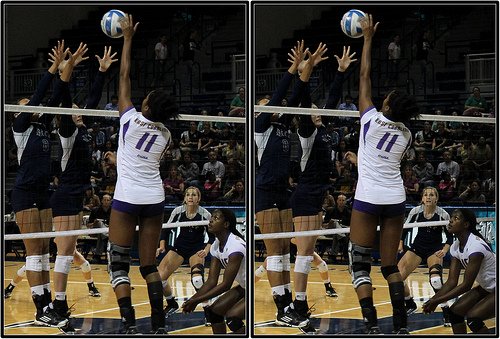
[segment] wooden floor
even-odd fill
[[[113,291],[109,282],[109,276],[104,265],[92,265],[93,278],[102,296],[97,298],[89,296],[87,285],[78,267],[73,267],[69,277],[67,296],[69,305],[75,304],[72,314],[72,325],[82,334],[114,334],[120,327],[120,319],[118,306]],[[24,280],[15,288],[11,298],[5,299],[3,317],[5,335],[57,335],[62,333],[57,329],[33,326],[35,309],[27,281]],[[138,266],[131,266],[130,275],[133,287],[132,300],[135,309],[138,329],[142,333],[147,333],[151,330],[150,319],[150,308],[146,285],[140,274]],[[187,315],[178,312],[167,318],[166,323],[169,334],[191,335],[212,334],[211,328],[204,325],[204,315],[202,310],[199,306],[194,313]],[[189,268],[181,267],[171,278],[174,294],[178,299],[179,306],[188,297],[194,294],[194,290],[190,282]],[[24,263],[16,262],[4,262],[5,273],[4,288],[6,287],[17,270]]]
[[[323,282],[315,268],[311,271],[307,290],[309,307],[313,307],[311,318],[311,324],[322,334],[328,335],[335,334],[362,334],[363,328],[361,313],[356,295],[351,283],[351,278],[346,265],[329,265],[329,273],[332,284],[339,296],[335,298],[326,296]],[[410,289],[419,308],[416,313],[409,316],[408,321],[408,327],[412,334],[427,335],[433,334],[438,335],[452,335],[452,329],[442,325],[442,314],[439,306],[436,313],[429,315],[422,314],[421,307],[424,301],[434,294],[428,281],[427,268],[418,268],[409,278]],[[276,327],[274,323],[276,308],[271,296],[271,291],[266,276],[255,285],[254,317],[255,321],[254,331],[255,335],[290,335],[301,334],[300,330],[286,327]],[[392,308],[387,285],[380,271],[380,267],[374,266],[371,274],[374,288],[374,303],[376,307],[381,331],[386,334],[392,332]],[[496,325],[493,319],[485,322],[490,329]],[[255,269],[262,263],[258,262],[255,266]]]

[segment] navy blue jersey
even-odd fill
[[[414,242],[422,246],[423,245],[431,247],[438,246],[443,243],[442,238],[442,232],[444,231],[447,240],[446,243],[451,245],[453,241],[453,237],[444,226],[434,226],[432,227],[419,227]],[[422,205],[419,205],[411,210],[407,218],[406,223],[439,221],[450,219],[449,214],[445,210],[440,207],[436,207],[436,211],[430,219],[424,218],[424,210]],[[404,239],[408,232],[405,228],[402,239]]]
[[[50,165],[51,159],[49,126],[53,116],[49,114],[44,114],[39,118],[37,122],[31,122],[32,113],[20,113],[15,119],[13,123],[13,133],[17,148],[17,155],[19,167],[16,178],[14,188],[29,191],[43,191],[48,189],[50,180],[51,169]],[[36,90],[27,105],[30,106],[39,106],[54,76],[52,73],[46,72],[38,85]]]
[[[59,130],[59,135],[63,152],[61,160],[61,167],[60,184],[90,185],[90,178],[93,165],[92,162],[92,138],[85,126],[76,127],[70,115],[62,115]],[[85,108],[92,109],[96,107],[100,100],[104,81],[104,72],[98,72],[86,102]],[[63,107],[71,107],[72,103],[69,91],[69,83],[65,82],[59,80],[62,90],[62,99]]]
[[[287,189],[290,172],[290,135],[289,126],[293,116],[289,114],[285,114],[280,116],[277,122],[271,122],[272,113],[261,113],[256,117],[255,124],[255,140],[258,152],[258,161],[259,167],[256,174],[256,187],[277,189]],[[287,90],[293,79],[293,75],[288,72],[286,72],[268,104],[270,106],[278,106],[285,97]],[[289,107],[296,107],[300,101],[305,84],[297,78],[292,95],[288,101]]]
[[[181,241],[184,248],[189,247],[197,247],[201,244],[205,244],[205,234],[208,233],[208,243],[212,244],[214,242],[215,236],[207,231],[207,226],[188,226],[186,227],[181,227],[178,235],[176,239],[176,243]],[[196,215],[191,219],[186,216],[186,207],[184,205],[176,207],[173,211],[167,223],[184,222],[191,222],[209,220],[211,215],[205,208],[199,207]],[[160,240],[167,240],[169,229],[163,229],[162,231]]]

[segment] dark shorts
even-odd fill
[[[405,214],[406,207],[404,202],[397,204],[389,204],[383,205],[373,204],[366,202],[360,201],[355,199],[353,205],[353,209],[362,212],[374,215],[381,217],[394,217]]]
[[[412,244],[409,250],[411,251],[421,258],[423,264],[427,264],[427,259],[431,256],[437,251],[442,249],[444,245],[440,243],[436,244],[422,244],[417,240]]]
[[[198,251],[203,250],[206,246],[206,244],[201,244],[198,246],[194,246],[191,244],[186,244],[181,241],[183,240],[176,240],[172,249],[175,252],[186,260],[189,260],[189,258],[196,254]]]
[[[14,212],[18,212],[32,208],[36,208],[40,210],[50,209],[49,195],[48,191],[35,192],[18,189],[14,188],[12,191],[10,201],[12,208]]]
[[[292,217],[305,216],[311,216],[316,215],[322,210],[322,206],[324,199],[326,193],[329,186],[321,185],[299,184],[296,188],[291,197],[290,202],[292,209]]]
[[[83,207],[84,194],[85,190],[88,186],[80,185],[60,185],[50,198],[50,202],[52,209],[53,213],[53,217],[62,216],[67,216],[78,215],[82,211]]]
[[[151,217],[159,215],[164,212],[165,201],[155,204],[150,204],[140,205],[132,204],[113,199],[112,205],[112,209],[125,213],[140,217]]]
[[[270,187],[269,189],[264,189],[256,187],[255,192],[255,213],[262,211],[274,208],[276,208],[281,211],[281,210],[285,210],[290,208],[290,191],[286,189],[281,189],[277,190]]]

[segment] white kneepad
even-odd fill
[[[57,254],[54,268],[54,272],[62,273],[65,274],[69,274],[73,260],[73,256],[62,256],[58,255]]]
[[[435,276],[430,278],[430,283],[432,287],[436,290],[440,290],[442,287],[442,278],[439,276]]]
[[[290,261],[290,253],[283,255],[283,271],[287,271],[289,272],[291,268]]]
[[[24,265],[17,271],[17,275],[20,277],[23,277],[24,279],[26,272],[25,274],[26,270],[26,265]]]
[[[192,285],[193,285],[195,289],[200,289],[203,285],[204,284],[203,277],[200,275],[193,275],[192,278]]]
[[[267,257],[267,270],[273,272],[283,272],[284,265],[283,264],[283,257],[282,255],[279,255],[275,256],[271,256]]]
[[[42,270],[45,271],[50,271],[50,254],[48,253],[42,255]]]
[[[82,271],[82,272],[86,273],[91,271],[91,267],[88,261],[86,259],[85,261],[80,267]]]
[[[33,255],[31,256],[27,256],[26,259],[26,270],[28,271],[41,272],[43,269],[42,259],[42,255]]]
[[[319,272],[323,273],[328,271],[328,267],[325,261],[323,260],[317,267],[319,271]]]
[[[300,255],[296,256],[294,271],[295,272],[306,274],[310,274],[309,273],[311,269],[311,263],[313,260],[313,256],[298,256]]]
[[[263,265],[259,266],[255,271],[255,276],[259,278],[262,278],[266,270]]]

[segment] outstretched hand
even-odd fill
[[[85,44],[81,42],[77,50],[73,53],[70,52],[72,51],[68,51],[69,55],[69,59],[66,62],[71,63],[75,66],[77,65],[84,60],[86,60],[90,57],[84,56],[85,54],[88,50],[87,44]]]
[[[366,17],[361,18],[359,21],[360,25],[362,29],[363,35],[365,39],[371,39],[375,33],[378,27],[379,23],[374,24],[373,19],[371,14],[366,13]]]
[[[291,51],[293,53],[288,53],[288,60],[292,65],[291,67],[297,68],[304,58],[305,54],[308,50],[304,51],[304,40],[300,40],[302,41],[297,41],[297,45],[292,48]]]
[[[119,60],[113,58],[116,56],[117,52],[111,54],[111,46],[107,47],[106,45],[104,48],[104,53],[102,59],[100,56],[96,55],[94,56],[98,59],[99,65],[99,71],[104,72],[106,72],[113,62],[115,62]]]
[[[125,17],[119,19],[119,21],[122,31],[124,39],[132,39],[132,38],[136,31],[139,24],[139,22],[137,22],[134,26],[133,22],[133,18],[131,14],[125,14]]]
[[[347,47],[347,50],[345,45],[343,48],[343,53],[342,58],[340,58],[336,55],[333,56],[337,59],[339,66],[338,70],[342,72],[343,72],[348,68],[351,63],[357,61],[357,59],[353,59],[354,55],[355,57],[356,52],[353,52],[353,53],[349,55],[350,51],[350,46]]]
[[[328,59],[330,57],[323,57],[323,56],[327,51],[328,50],[326,46],[327,45],[320,42],[314,54],[311,54],[309,50],[306,50],[306,54],[308,55],[307,63],[311,64],[313,68],[314,67],[317,66],[320,62]]]
[[[57,44],[58,45],[52,48],[52,52],[47,55],[49,55],[49,59],[48,60],[53,64],[51,65],[56,65],[56,67],[65,59],[66,55],[69,51],[69,48],[64,49],[64,40],[60,41],[58,40]]]

